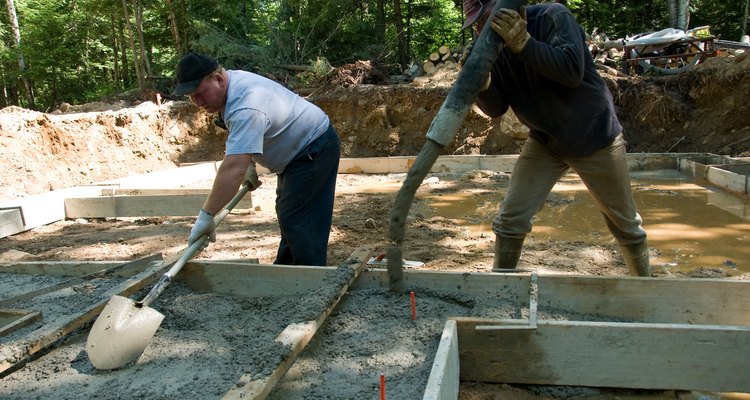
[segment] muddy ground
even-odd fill
[[[213,125],[212,118],[185,102],[171,99],[160,105],[147,101],[137,104],[122,100],[74,106],[48,114],[11,107],[0,110],[0,153],[4,162],[0,174],[0,201],[172,167],[182,164],[221,159],[225,132]],[[750,104],[746,101],[750,88],[750,56],[713,58],[691,70],[674,77],[627,77],[605,76],[615,99],[631,152],[700,152],[750,157]],[[386,86],[360,85],[316,91],[309,98],[328,112],[342,139],[342,152],[345,157],[416,155],[424,141],[424,135],[456,75],[446,72],[442,75],[421,80],[419,84]],[[160,253],[171,255],[184,247],[193,217],[154,217],[63,221],[0,239],[0,260],[129,260]],[[387,248],[388,213],[404,175],[343,175],[339,177],[329,252],[329,265],[339,265],[361,243],[383,251]],[[418,197],[409,214],[404,256],[426,263],[423,268],[437,270],[486,271],[492,263],[492,236],[465,228],[465,222],[437,215],[425,199]],[[210,259],[258,258],[262,263],[272,263],[279,238],[273,206],[275,177],[262,175],[263,186],[252,194],[256,208],[231,215],[220,227],[217,241],[198,256]],[[532,241],[525,248],[521,264],[543,272],[594,275],[626,275],[626,270],[614,243],[583,238],[579,241],[554,240]],[[525,129],[509,114],[494,122],[473,109],[446,154],[517,154],[525,139]],[[423,186],[418,193],[449,196],[453,193],[501,192],[507,184],[509,175],[491,171],[472,171],[464,174],[440,176]],[[727,277],[726,269],[708,265],[683,276],[704,277]],[[503,387],[519,399],[534,394],[515,387]],[[481,392],[464,394],[472,399],[494,398]],[[547,207],[565,204],[552,200]],[[747,279],[747,273],[732,278]]]

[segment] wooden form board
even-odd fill
[[[81,218],[166,216],[191,216],[196,215],[198,210],[203,206],[210,190],[188,191],[181,189],[176,189],[172,191],[165,189],[160,189],[158,194],[117,195],[75,198],[68,198],[64,199],[66,219]],[[234,209],[252,209],[251,193],[248,193],[237,205]],[[136,192],[146,193],[155,192],[139,188]]]
[[[721,392],[750,392],[750,380],[746,377],[750,367],[750,327],[707,325],[630,323],[563,321],[540,321],[535,330],[520,329],[477,330],[476,325],[491,325],[494,321],[457,318],[461,372],[461,380],[489,382],[651,389],[703,390]]]
[[[100,187],[72,187],[32,196],[0,202],[0,234],[0,238],[59,221],[65,219],[64,199],[68,197],[74,197],[96,195]]]
[[[679,159],[679,169],[686,174],[694,179],[697,184],[714,186],[725,189],[736,194],[746,195],[750,194],[750,161],[743,158],[735,158],[715,156],[698,157],[692,156]]]
[[[0,209],[0,237],[5,237],[21,231],[24,229],[24,222],[22,209],[19,205],[18,206]]]
[[[460,372],[458,338],[457,325],[455,320],[448,320],[445,325],[437,352],[436,353],[428,382],[424,392],[423,400],[453,400],[458,398],[460,383]]]
[[[488,170],[511,173],[518,156],[516,155],[448,155],[439,156],[431,168],[431,172],[449,172],[458,173],[476,170]],[[341,158],[339,168],[339,173],[407,173],[416,160],[416,156],[395,156],[393,157],[352,158]],[[631,171],[670,169],[677,169],[679,157],[685,157],[692,153],[636,153],[627,155],[628,164]]]

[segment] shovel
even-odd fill
[[[137,302],[122,296],[113,296],[102,311],[94,323],[87,339],[86,348],[89,358],[95,368],[105,370],[116,369],[124,366],[135,360],[141,355],[156,332],[164,318],[163,314],[149,307],[150,303],[155,300],[188,261],[201,250],[208,237],[204,235],[186,248],[181,256],[175,263],[158,281],[142,301]],[[249,191],[255,190],[260,185],[255,168],[251,166],[245,176],[245,180],[237,194],[214,218],[214,222],[218,226],[234,207],[244,196]]]

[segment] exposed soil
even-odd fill
[[[4,168],[0,169],[0,201],[152,171],[173,168],[184,163],[221,160],[226,133],[212,123],[212,117],[181,101],[168,101],[160,105],[147,101],[139,104],[123,101],[74,106],[47,114],[11,107],[0,110],[0,151]],[[700,152],[750,157],[750,56],[714,58],[673,77],[625,77],[605,76],[617,104],[631,152]],[[328,113],[342,138],[342,152],[345,157],[416,155],[424,142],[424,136],[457,74],[445,70],[439,75],[410,84],[385,86],[365,85],[323,89],[308,97]],[[172,254],[183,248],[194,217],[153,217],[63,221],[0,239],[0,261],[28,260],[129,260],[158,253]],[[329,254],[329,265],[340,265],[357,245],[368,244],[383,252],[387,247],[388,213],[404,175],[343,175],[339,176]],[[492,261],[492,237],[467,230],[452,219],[436,216],[418,196],[410,211],[404,253],[407,258],[425,262],[425,269],[472,271],[487,270]],[[210,259],[258,258],[263,264],[273,262],[279,235],[274,212],[275,176],[261,175],[263,186],[252,194],[255,208],[230,215],[219,229],[218,240],[198,256]],[[626,269],[614,244],[582,242],[531,242],[524,250],[521,266],[532,266],[541,272],[595,275],[626,275]],[[494,121],[472,109],[447,154],[517,154],[526,138],[527,131],[511,114]],[[499,191],[507,185],[509,175],[490,171],[474,171],[460,175],[443,175],[419,189],[419,194]],[[721,270],[708,268],[686,275],[698,277],[726,277]],[[514,387],[504,387],[512,398],[540,398]]]

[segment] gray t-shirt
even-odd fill
[[[222,117],[229,131],[226,143],[226,154],[252,154],[255,161],[275,173],[282,173],[290,161],[304,148],[319,137],[327,130],[330,123],[329,118],[320,108],[274,81],[248,71],[228,70],[229,80],[226,105]]]

